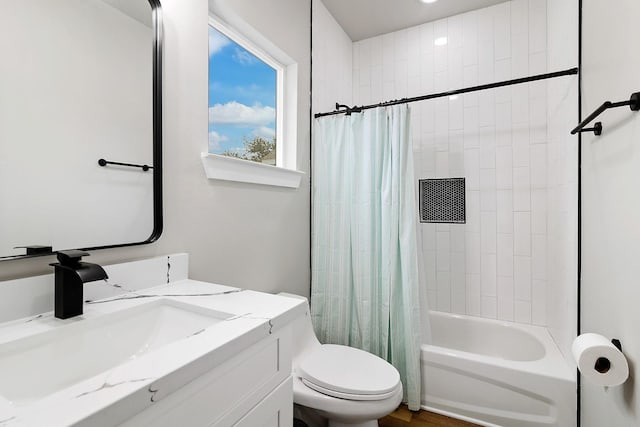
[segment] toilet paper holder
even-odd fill
[[[622,350],[622,345],[619,339],[615,339],[594,333],[584,333],[575,338],[572,345],[572,354],[581,375],[587,380],[597,385],[608,387],[618,386],[624,383],[629,377],[629,369],[628,362]]]
[[[620,351],[622,351],[622,346],[620,340],[615,338],[611,340],[612,344]]]

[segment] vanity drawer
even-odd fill
[[[209,372],[169,395],[148,409],[121,425],[127,427],[152,425],[172,427],[179,426],[191,427],[202,426],[231,426],[243,417],[291,375],[290,328],[287,327],[251,346]],[[293,397],[291,389],[288,397],[292,404]]]
[[[293,423],[293,404],[291,397],[293,392],[292,377],[290,377],[264,399],[258,406],[253,409],[235,424],[234,427],[254,427],[258,426],[265,427],[291,427]]]

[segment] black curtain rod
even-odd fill
[[[520,78],[471,87],[455,90],[420,96],[416,97],[404,98],[370,105],[349,107],[343,110],[339,110],[323,113],[318,113],[313,116],[316,118],[339,114],[350,114],[356,112],[360,112],[367,109],[390,106],[432,99],[450,96],[472,92],[519,84],[548,79],[565,76],[578,74],[579,69],[577,67],[561,71]],[[341,105],[339,107],[346,107]]]

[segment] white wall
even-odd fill
[[[313,24],[312,28],[313,46],[313,67],[312,71],[313,85],[312,113],[318,113],[334,111],[336,102],[352,106],[352,41],[323,4],[321,0],[313,0]]]
[[[467,224],[422,224],[424,259],[430,308],[438,310],[546,326],[547,246],[547,104],[546,81],[467,94],[452,100],[445,98],[412,104],[414,148],[416,179],[466,176]],[[547,72],[546,0],[516,0],[362,41],[354,44],[354,104],[370,103],[443,91]],[[447,46],[434,46],[434,39],[443,36],[449,37]]]
[[[163,0],[165,40],[164,49],[164,197],[165,231],[160,240],[152,245],[94,252],[88,261],[110,263],[176,252],[189,252],[191,278],[268,291],[288,291],[309,295],[309,185],[306,177],[298,190],[246,184],[226,183],[206,180],[200,160],[200,153],[207,150],[207,109],[208,7],[207,0]],[[298,128],[297,169],[309,172],[309,122],[310,2],[297,0],[267,0],[261,1],[233,0],[232,8],[298,63]],[[50,272],[51,257],[0,263],[0,280]]]
[[[594,332],[621,340],[624,352],[630,363],[630,378],[623,386],[608,388],[598,387],[586,382],[582,384],[582,409],[581,418],[583,427],[610,426],[623,427],[640,425],[640,393],[638,386],[640,355],[640,311],[638,307],[640,300],[640,263],[637,258],[640,251],[640,228],[637,221],[640,204],[640,115],[625,107],[606,112],[601,118],[605,130],[600,137],[584,134],[582,140],[583,159],[582,164],[582,302],[581,306],[582,332]],[[640,2],[633,0],[622,0],[611,2],[583,0],[583,93],[582,112],[585,117],[606,100],[619,101],[628,99],[631,93],[640,89],[640,60],[636,54],[638,47],[637,38],[633,31],[640,17]]]

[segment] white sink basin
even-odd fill
[[[71,324],[46,332],[0,345],[0,396],[16,406],[25,405],[168,344],[188,337],[231,316],[230,314],[169,300],[158,300],[132,308],[122,310],[91,319],[83,319]]]

